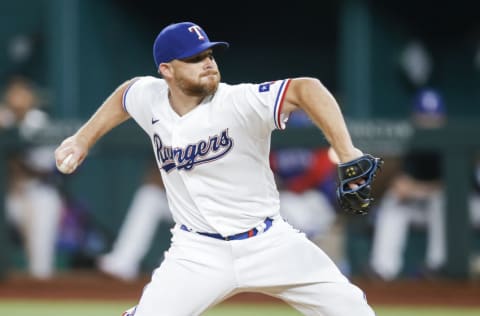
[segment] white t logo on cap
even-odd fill
[[[198,25],[194,25],[190,27],[187,29],[191,32],[195,32],[197,35],[199,40],[203,40],[206,38],[202,35],[201,30],[201,29]]]

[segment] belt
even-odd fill
[[[227,236],[222,236],[221,234],[215,233],[199,232],[195,232],[195,233],[213,238],[229,241],[230,240],[241,240],[249,238],[257,235],[258,233],[265,232],[272,226],[273,219],[267,217],[264,222],[260,225],[247,231],[233,235]],[[194,232],[183,224],[179,227],[183,230],[189,232]]]

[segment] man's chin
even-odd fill
[[[215,76],[210,76],[203,78],[207,80],[204,81],[205,85],[204,83],[205,90],[207,90],[211,92],[215,92],[218,86],[219,82],[217,77]]]

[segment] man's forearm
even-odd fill
[[[130,82],[128,81],[118,87],[104,102],[92,116],[77,132],[75,136],[77,140],[85,144],[90,149],[100,138],[111,130],[125,121],[131,116],[123,109],[122,102],[123,94]]]

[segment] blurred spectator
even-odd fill
[[[400,58],[400,65],[408,81],[416,87],[422,87],[429,81],[433,70],[433,60],[430,52],[423,41],[419,39],[414,39],[409,41],[402,51]]]
[[[336,206],[335,189],[336,164],[331,161],[328,148],[306,148],[291,147],[272,150],[270,157],[270,164],[273,171],[280,179],[284,188],[299,193],[314,188],[323,192],[332,206]]]
[[[327,197],[325,193],[315,188],[308,188],[300,192],[296,192],[287,188],[282,184],[281,180],[277,180],[277,184],[279,189],[281,210],[280,211],[284,219],[294,227],[299,229],[306,234],[308,238],[313,240],[321,237],[327,234],[334,222],[336,217],[336,212]]]
[[[315,128],[315,126],[308,115],[303,111],[297,111],[292,113],[291,113],[288,119],[288,124],[289,128]]]
[[[53,147],[28,145],[24,148],[8,152],[8,178],[5,209],[7,213],[7,220],[13,225],[15,232],[19,235],[26,253],[28,264],[28,270],[33,277],[43,279],[51,277],[55,269],[55,246],[62,206],[62,199],[51,179],[55,166]],[[33,135],[48,124],[48,115],[40,109],[40,100],[38,90],[30,80],[19,75],[10,77],[4,90],[2,103],[0,105],[0,129],[7,129],[18,128],[21,135],[26,138]]]
[[[344,252],[344,238],[343,224],[337,213],[337,204],[335,195],[336,181],[336,163],[332,161],[328,148],[303,148],[293,147],[273,150],[270,156],[270,165],[275,175],[280,196],[281,213],[284,219],[294,227],[303,232],[310,239],[326,252],[344,273],[348,273],[348,264]],[[305,127],[310,122],[300,119],[295,127]],[[294,122],[289,118],[289,125]]]
[[[149,249],[157,227],[161,221],[165,221],[173,225],[173,220],[169,208],[163,183],[155,163],[152,163],[147,170],[143,184],[137,189],[132,200],[121,228],[110,252],[99,257],[97,263],[99,270],[113,277],[126,281],[130,281],[137,278],[141,269],[141,263]]]
[[[277,183],[280,193],[282,209],[282,214],[287,221],[307,234],[310,239],[314,239],[318,235],[324,233],[332,223],[336,214],[335,205],[335,165],[330,160],[328,153],[328,149],[322,148],[318,149],[300,148],[285,148],[272,151],[270,158],[271,167],[277,179]],[[301,203],[306,207],[302,210],[293,205]]]
[[[470,219],[473,225],[473,228],[477,236],[480,231],[480,159],[477,154],[477,158],[475,162],[474,174],[473,179],[474,185],[474,189],[471,197],[469,206],[470,210]],[[476,278],[480,278],[480,250],[476,249],[472,256],[471,263],[471,272],[472,276]]]
[[[373,274],[385,280],[391,280],[397,278],[402,271],[405,250],[408,234],[408,230],[411,224],[426,226],[427,230],[427,245],[424,272],[434,273],[440,269],[445,262],[446,256],[445,226],[444,219],[444,196],[442,178],[442,161],[440,152],[420,149],[412,149],[404,155],[401,170],[392,180],[375,213],[374,235],[370,263]],[[436,90],[424,89],[419,92],[414,101],[411,119],[414,126],[421,129],[442,127],[446,120],[446,111],[442,98]]]

